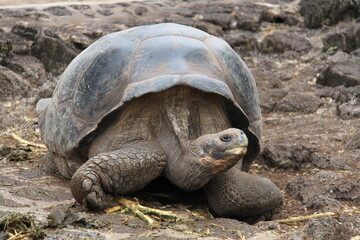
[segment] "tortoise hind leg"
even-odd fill
[[[58,177],[62,174],[60,174],[52,156],[52,155],[49,151],[46,155],[39,159],[38,163],[38,167],[44,172],[49,175],[56,176]]]
[[[62,177],[69,179],[70,179],[73,174],[76,170],[81,164],[81,162],[73,160],[74,161],[69,161],[69,160],[56,154],[49,152],[47,154],[40,159],[39,160],[38,165],[41,170],[47,174],[50,175],[61,178]]]
[[[74,197],[79,203],[84,204],[89,208],[97,210],[101,210],[112,206],[116,204],[112,196],[133,192],[142,188],[162,173],[166,163],[166,157],[164,152],[157,143],[149,141],[136,141],[119,150],[98,155],[90,159],[85,163],[76,171],[71,180],[71,191]]]
[[[280,191],[275,184],[270,181],[269,179],[263,178],[241,171],[234,166],[232,169],[220,175],[215,177],[205,186],[205,190],[209,203],[211,209],[217,214],[221,216],[235,217],[243,220],[252,222],[254,219],[259,220],[266,220],[260,218],[269,218],[275,210],[279,210],[282,203],[282,197]]]

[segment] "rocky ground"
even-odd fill
[[[198,239],[327,239],[360,239],[360,25],[359,21],[360,9],[358,1],[317,0],[221,1],[165,1],[150,0],[133,2],[91,3],[34,5],[0,8],[0,239]],[[261,222],[251,225],[234,219],[212,218],[201,193],[183,193],[171,186],[166,185],[159,191],[150,186],[135,195],[143,205],[174,211],[182,220],[177,222],[156,217],[158,224],[150,227],[132,214],[121,211],[94,213],[82,209],[72,198],[68,186],[68,181],[43,174],[37,167],[37,161],[47,152],[40,140],[34,108],[37,101],[41,98],[50,96],[62,72],[74,57],[98,38],[108,33],[139,25],[161,22],[175,22],[194,26],[225,39],[239,53],[251,70],[257,82],[260,94],[263,122],[262,152],[250,169],[251,173],[267,177],[277,184],[284,194],[284,203],[282,211],[273,221]]]

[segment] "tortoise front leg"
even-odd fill
[[[99,210],[107,208],[116,204],[112,196],[116,196],[127,193],[134,192],[142,188],[162,173],[166,163],[166,157],[164,151],[157,143],[149,141],[136,141],[119,150],[98,155],[90,159],[85,163],[76,171],[71,180],[71,191],[76,201],[92,209]]]
[[[277,186],[268,179],[259,177],[239,170],[237,167],[233,167],[228,171],[211,179],[205,187],[205,191],[207,196],[210,208],[217,214],[221,216],[236,217],[241,219],[250,220],[254,217],[258,218],[263,217],[267,218],[267,216],[272,214],[274,211],[279,209],[282,203],[282,196],[280,191]]]

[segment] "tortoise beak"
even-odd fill
[[[246,136],[243,132],[244,131],[240,131],[236,134],[237,136],[237,144],[230,147],[225,150],[225,152],[229,154],[240,155],[245,155],[247,152],[248,144],[248,140]]]
[[[225,150],[225,152],[229,154],[240,155],[245,155],[247,152],[247,143],[244,147],[244,145],[240,145],[234,146]]]

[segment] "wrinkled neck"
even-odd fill
[[[164,174],[172,183],[181,189],[187,191],[191,191],[196,190],[204,186],[214,175],[214,171],[201,160],[201,156],[198,155],[193,152],[190,147],[190,141],[182,139],[181,141],[182,149],[182,153],[178,157],[177,161],[172,161],[167,167]]]
[[[175,185],[184,190],[195,190],[200,188],[208,182],[213,176],[213,170],[204,164],[199,158],[189,147],[190,141],[196,139],[204,134],[215,133],[226,129],[231,126],[221,100],[217,95],[203,92],[184,86],[178,86],[167,90],[162,93],[160,102],[162,115],[162,121],[157,141],[163,148],[167,154],[168,158],[168,162],[163,174]]]

